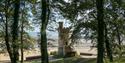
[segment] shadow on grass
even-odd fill
[[[53,62],[49,62],[52,63],[96,63],[96,59],[94,58],[78,58],[74,57],[76,58],[72,57],[74,58],[66,58],[62,60]]]
[[[96,59],[94,58],[89,58],[91,59],[87,58],[83,58],[77,57],[72,57],[70,58],[62,58],[56,61],[50,61],[50,63],[96,63]],[[33,60],[35,61],[25,62],[28,63],[39,63],[41,62],[37,60]]]

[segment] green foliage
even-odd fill
[[[71,21],[71,23],[75,26],[71,26],[73,27],[73,32],[71,38],[74,40],[72,41],[78,42],[77,39],[79,39],[83,38],[87,40],[91,40],[93,42],[97,43],[97,29],[98,31],[97,25],[98,25],[97,21],[96,17],[97,19],[96,13],[97,15],[97,9],[95,7],[95,1],[92,0],[90,1],[91,0],[79,1],[80,0],[76,1],[73,0],[69,2],[63,1],[56,1],[55,4],[54,4],[57,9],[59,9],[60,14],[66,19]],[[124,13],[124,9],[125,7],[122,6],[124,2],[122,1],[124,0],[104,0],[104,21],[105,27],[107,30],[107,34],[108,40],[110,44],[109,47],[110,45],[110,47],[113,51],[113,53],[115,49],[118,49],[119,49],[121,45],[119,44],[122,43],[125,36],[124,31],[125,33],[124,28],[124,23],[125,25],[124,17],[125,19]],[[81,16],[80,17],[80,18],[77,17]],[[118,51],[120,50],[116,50]]]
[[[75,42],[79,42],[79,39],[82,39],[91,40],[92,42],[97,44],[97,38],[98,34],[97,31],[98,29],[97,24],[98,26],[97,19],[97,11],[96,7],[95,0],[71,0],[68,2],[67,2],[63,0],[50,0],[50,7],[49,5],[50,10],[47,9],[47,12],[50,12],[50,14],[49,18],[47,15],[47,21],[48,19],[51,23],[55,20],[59,20],[61,16],[62,19],[69,20],[71,24],[71,34],[72,32],[71,38],[73,43]],[[121,46],[124,40],[125,36],[125,30],[124,32],[125,24],[125,3],[124,5],[125,1],[123,0],[104,0],[104,19],[105,29],[107,29],[107,30],[105,34],[106,35],[110,45],[109,45],[113,51],[113,56],[118,55],[118,59],[121,59],[121,55],[124,49],[124,46]],[[21,29],[21,22],[24,21],[24,34],[23,32],[24,49],[28,49],[33,48],[36,40],[28,35],[27,29],[28,31],[32,31],[34,30],[33,28],[34,24],[40,26],[42,22],[44,29],[43,27],[42,31],[45,31],[48,23],[50,26],[52,26],[47,28],[49,28],[53,27],[52,24],[50,25],[50,23],[46,22],[41,21],[41,16],[44,17],[46,16],[41,15],[41,8],[45,8],[43,7],[45,6],[41,7],[40,1],[36,0],[21,0],[20,6],[21,4],[21,10],[18,11],[20,11],[19,13],[21,17],[22,13],[24,16],[19,18],[19,25],[16,26],[16,28],[19,28],[19,33],[21,32],[20,27]],[[0,48],[2,48],[2,50],[6,48],[5,45],[5,39],[4,39],[6,34],[5,32],[5,28],[6,20],[8,20],[8,28],[9,42],[10,46],[14,46],[12,44],[12,33],[11,35],[13,19],[14,11],[14,0],[0,0]],[[57,54],[57,52],[53,52],[50,54],[55,55]],[[57,15],[60,17],[55,17],[55,15]],[[67,39],[64,35],[65,40]],[[22,6],[25,4],[25,7]],[[20,40],[16,41],[19,42],[20,42]],[[19,43],[18,46],[21,46]],[[25,1],[25,3],[22,2]],[[19,36],[18,40],[20,38]],[[47,13],[48,14],[49,16],[49,13]],[[18,17],[17,15],[16,17]],[[42,19],[44,19],[43,17]],[[14,24],[13,26],[15,26]],[[14,30],[13,32],[15,32]],[[56,19],[57,18],[59,19]],[[55,26],[55,23],[54,24]],[[105,47],[106,49],[106,46]],[[115,54],[116,53],[118,54]]]
[[[36,39],[32,37],[27,33],[24,33],[23,36],[23,48],[26,50],[33,49],[36,43]],[[20,42],[20,46],[21,48],[21,44]],[[20,40],[19,39],[19,41],[20,41]]]
[[[59,53],[57,51],[54,51],[50,52],[50,55],[57,55]]]
[[[52,61],[49,62],[51,63],[96,63],[96,60],[94,59],[90,59],[77,57],[72,57],[68,58],[62,58]],[[38,60],[33,60],[35,61],[25,62],[28,63],[40,63],[40,61]]]

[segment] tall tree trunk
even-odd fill
[[[48,4],[47,0],[41,0],[42,8],[41,7],[42,11],[41,18],[42,21],[41,24],[42,22],[41,27],[41,63],[48,63],[48,58],[47,45],[47,41],[46,30],[48,22],[49,17],[47,16],[50,14],[47,15],[48,8],[46,7],[48,7],[47,2]]]
[[[7,16],[8,12],[9,0],[7,0],[5,4],[5,10],[6,16],[5,14],[6,19],[5,26],[5,43],[7,48],[7,52],[8,51],[11,62],[13,61],[13,57],[12,50],[9,43],[9,39],[8,28],[8,14]]]
[[[20,0],[15,0],[14,3],[14,8],[15,6],[14,13],[14,17],[13,15],[14,21],[12,25],[12,42],[13,52],[14,58],[13,56],[14,60],[12,63],[18,63],[19,59],[19,51],[18,53],[19,49],[18,34],[18,28],[19,14],[20,4]]]
[[[119,31],[119,28],[116,24],[116,29],[118,42],[119,46],[120,51],[121,49],[121,41],[122,43]]]
[[[23,51],[24,53],[23,48],[23,22],[22,20],[21,32],[21,63],[23,63],[24,59],[24,54]]]
[[[9,42],[8,29],[8,24],[7,15],[6,18],[6,24],[5,22],[6,26],[6,28],[5,35],[6,33],[5,38],[5,43],[7,48],[7,52],[8,51],[11,62],[13,61],[13,57],[12,50],[10,46]]]
[[[23,54],[24,50],[23,52],[23,45],[24,47],[23,42],[23,29],[24,27],[23,23],[24,25],[24,20],[23,20],[22,20],[21,26],[21,63],[23,63],[24,59],[24,52]],[[23,14],[22,12],[22,18],[23,19]]]
[[[97,63],[104,63],[103,59],[104,53],[104,22],[103,15],[104,17],[103,11],[104,7],[103,9],[103,0],[96,0],[97,14],[98,28],[98,45],[97,43],[98,50]]]
[[[112,49],[111,50],[112,45],[109,43],[109,39],[107,35],[108,29],[107,31],[106,23],[105,25],[105,43],[106,47],[107,55],[111,63],[112,62],[113,62]]]
[[[23,22],[22,20],[21,32],[21,63],[23,63],[24,59],[24,54],[23,51],[24,53],[23,48]]]
[[[24,22],[25,18],[24,15],[25,13],[23,8],[22,13],[22,19],[24,19],[20,22],[22,22],[21,25],[21,63],[25,62],[24,61],[24,53],[22,52],[24,52],[23,48],[24,46],[23,39],[24,27]],[[24,9],[25,7],[25,0],[24,2]]]

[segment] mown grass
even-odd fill
[[[87,63],[91,63],[96,62],[95,59],[88,59],[77,57],[73,57],[69,58],[62,58],[58,60],[52,61],[49,62],[52,63],[85,63],[83,62]],[[24,63],[40,63],[40,61],[38,60],[33,60],[35,61],[30,61]]]
[[[89,59],[88,57],[88,59],[84,58],[77,57],[73,57],[71,58],[63,58],[56,61],[52,61],[49,63],[96,63],[96,59],[94,58]],[[113,63],[125,63],[125,58],[123,58],[119,60],[115,59],[114,62],[112,62]],[[40,61],[39,60],[35,60],[33,61],[29,61],[25,63],[40,63]],[[110,62],[108,60],[104,60],[105,62],[106,63],[112,63]]]

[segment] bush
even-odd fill
[[[54,51],[50,52],[50,55],[58,55],[58,52],[57,51]]]
[[[72,52],[67,52],[65,56],[66,57],[76,57],[80,55],[80,53],[76,51],[70,51]]]

